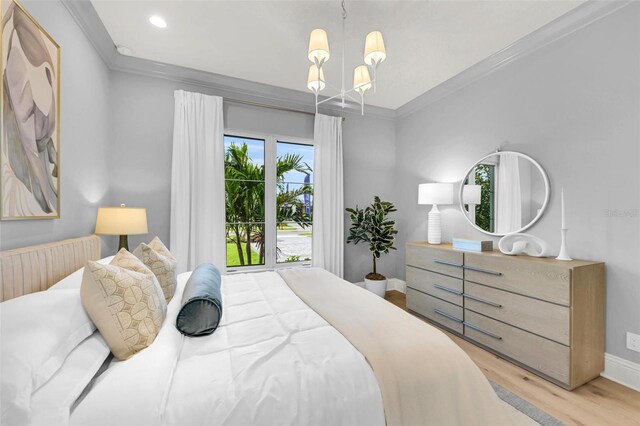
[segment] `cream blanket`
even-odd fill
[[[387,425],[494,425],[535,424],[532,420],[499,399],[482,373],[465,352],[443,333],[388,302],[319,268],[279,270],[282,277],[296,295],[347,338],[365,357],[375,373],[382,395]]]

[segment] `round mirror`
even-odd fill
[[[524,231],[535,223],[542,215],[548,204],[550,190],[548,178],[543,168],[532,158],[522,153],[505,151],[493,153],[483,158],[473,165],[463,178],[459,193],[459,201],[463,214],[475,228],[490,235],[501,236],[511,233]]]

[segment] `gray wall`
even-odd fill
[[[549,209],[540,222],[527,231],[548,241],[558,251],[559,245],[560,211],[560,188],[564,186],[567,211],[569,249],[571,257],[606,261],[607,279],[606,306],[606,352],[640,363],[640,355],[625,348],[625,331],[640,333],[640,147],[640,31],[640,4],[633,4],[607,17],[506,66],[462,89],[397,122],[397,187],[409,189],[398,200],[402,212],[400,245],[412,240],[426,240],[428,206],[418,206],[416,200],[417,185],[422,182],[459,182],[466,170],[478,159],[505,143],[504,149],[523,152],[538,160],[550,176],[552,191]],[[487,238],[469,226],[456,206],[443,207],[443,241],[450,241],[452,237]],[[400,273],[405,256],[402,251],[398,257]]]
[[[157,234],[163,241],[169,242],[169,223],[172,135],[173,128],[174,90],[180,89],[222,96],[226,95],[205,87],[187,85],[170,80],[114,71],[111,76],[110,110],[112,147],[109,159],[114,171],[110,181],[109,197],[113,202],[147,208],[149,236],[130,236],[131,247]],[[345,190],[345,206],[369,203],[375,193],[391,200],[395,165],[395,128],[394,121],[348,114],[343,127]],[[309,115],[234,104],[225,104],[224,119],[226,129],[313,139],[313,116]],[[366,248],[349,246],[345,250],[345,277],[353,281],[361,281],[371,267]],[[395,277],[396,267],[395,254],[391,254],[381,263],[381,271]]]
[[[0,221],[0,250],[91,234],[94,230],[97,207],[105,202],[109,183],[105,158],[110,148],[108,115],[109,91],[109,71],[90,43],[62,4],[56,1],[25,1],[20,2],[62,47],[61,54],[61,126],[60,130],[61,220]]]

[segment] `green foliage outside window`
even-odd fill
[[[264,179],[265,173],[264,164],[258,164],[252,161],[249,155],[247,143],[230,145],[225,154],[226,203],[226,223],[227,243],[233,245],[237,251],[232,256],[227,249],[227,266],[264,265],[265,251],[265,186]],[[289,189],[283,180],[287,172],[296,171],[305,174],[312,174],[312,168],[302,161],[302,155],[287,154],[276,159],[276,183],[277,187],[276,208],[277,223],[294,222],[303,229],[312,225],[312,212],[307,214],[302,195],[313,195],[313,186],[306,184],[294,189]]]
[[[475,184],[481,186],[481,203],[475,206],[476,211],[475,220],[477,225],[481,228],[490,232],[494,232],[494,197],[495,165],[479,164],[475,170]]]

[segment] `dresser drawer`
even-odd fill
[[[463,327],[462,323],[463,317],[463,311],[462,307],[450,303],[420,292],[411,288],[407,288],[406,300],[407,308],[427,318],[461,334],[463,333]]]
[[[555,261],[547,259],[520,259],[514,256],[509,256],[465,253],[465,280],[483,284],[570,307],[570,286],[571,274],[570,269],[559,264]]]
[[[465,302],[464,307],[473,311],[550,339],[568,346],[570,342],[570,308],[523,296],[470,282],[465,282]]]
[[[466,337],[518,361],[555,379],[565,384],[569,383],[569,370],[570,348],[560,344],[481,315],[469,310],[465,310],[465,322],[464,333]]]
[[[424,269],[458,278],[463,278],[463,253],[447,249],[439,249],[429,245],[416,245],[408,244],[406,247],[406,261],[407,265]]]
[[[406,270],[406,278],[407,286],[412,288],[439,298],[459,306],[463,305],[462,293],[463,293],[463,280],[413,267],[407,265]]]

